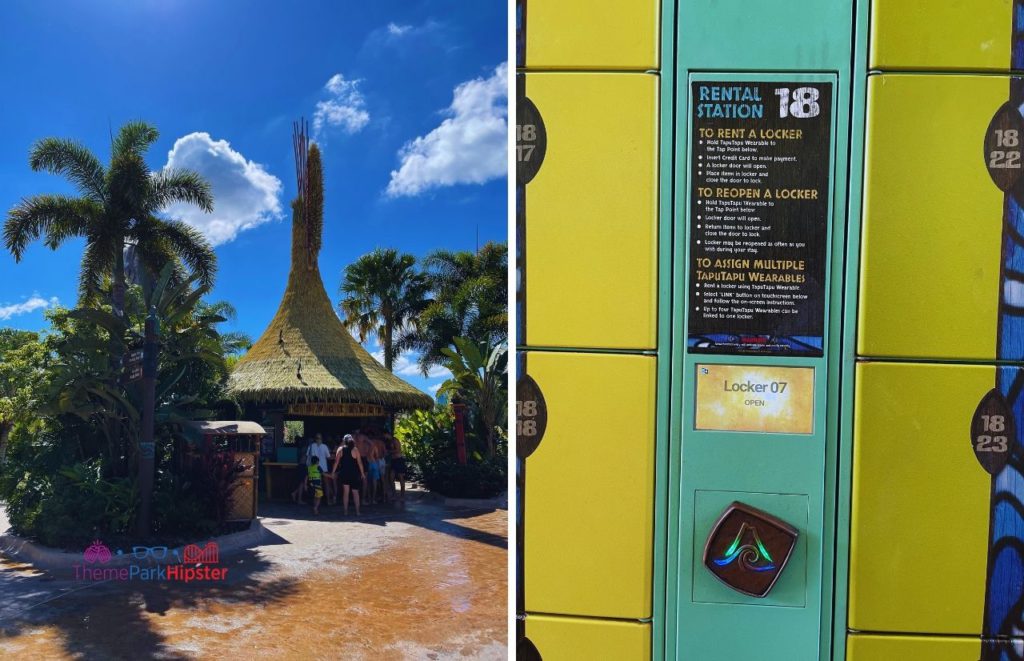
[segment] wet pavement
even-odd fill
[[[322,507],[320,517],[292,504],[260,504],[264,525],[270,533],[259,547],[221,559],[219,567],[228,567],[225,581],[185,584],[166,581],[112,580],[96,582],[74,580],[73,570],[48,573],[0,559],[0,658],[93,659],[187,659],[206,658],[335,659],[506,659],[507,561],[507,510],[450,508],[421,492],[412,492],[406,504],[364,508],[362,517],[341,518],[341,507]]]

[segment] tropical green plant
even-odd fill
[[[50,492],[51,481],[65,463],[63,440],[46,427],[37,434],[27,434],[24,425],[16,425],[11,435],[8,453],[8,463],[0,473],[0,499],[4,504],[6,514],[16,531],[25,532],[31,530],[42,501]]]
[[[391,249],[378,248],[355,261],[345,269],[340,290],[343,297],[339,306],[344,314],[344,324],[349,330],[357,332],[360,342],[365,341],[371,334],[375,334],[383,351],[384,365],[389,371],[393,371],[394,362],[403,351],[412,347],[419,316],[427,304],[428,284],[427,277],[415,270],[416,260],[414,256]]]
[[[495,346],[507,340],[508,311],[507,306],[508,277],[507,272],[507,245],[503,243],[486,243],[478,252],[438,250],[428,255],[423,262],[433,298],[421,313],[413,346],[421,353],[417,363],[425,375],[431,367],[445,363],[443,351],[457,337],[467,338],[477,343]]]
[[[499,494],[507,489],[506,464],[503,458],[496,456],[477,460],[471,460],[465,465],[459,464],[454,457],[446,457],[433,465],[430,471],[424,474],[424,484],[431,491],[455,498],[488,498]]]
[[[78,196],[43,194],[25,198],[9,211],[3,230],[5,246],[19,262],[31,242],[42,237],[47,247],[55,250],[72,237],[86,239],[79,277],[79,303],[82,310],[99,308],[101,299],[109,301],[110,315],[125,324],[127,289],[125,251],[130,245],[138,262],[151,273],[159,273],[170,264],[178,281],[185,279],[182,263],[207,287],[212,286],[216,260],[211,247],[202,235],[182,221],[160,219],[159,212],[174,202],[194,204],[209,212],[214,204],[209,184],[197,172],[165,169],[152,173],[144,159],[145,151],[159,138],[156,128],[144,122],[135,121],[124,124],[112,140],[110,162],[106,168],[87,147],[74,140],[49,137],[36,142],[30,150],[29,164],[32,169],[65,176],[77,190]],[[106,384],[107,395],[117,391],[116,379],[123,348],[115,334],[108,334]],[[125,445],[124,427],[117,424],[116,416],[105,416],[105,435],[116,445]]]
[[[138,384],[120,381],[121,367],[113,371],[107,353],[112,340],[121,351],[138,341],[147,309],[151,306],[161,323],[161,349],[157,375],[156,482],[154,497],[154,530],[164,538],[207,534],[218,527],[218,494],[222,495],[228,481],[223,473],[193,474],[182,460],[177,433],[180,421],[208,415],[207,407],[220,400],[228,369],[224,359],[226,352],[245,343],[245,338],[216,331],[231,309],[220,303],[205,303],[201,298],[206,289],[191,282],[174,283],[168,267],[154,284],[149,301],[137,285],[128,289],[125,321],[118,320],[107,306],[69,310],[59,308],[46,313],[51,326],[45,337],[47,386],[36,400],[33,415],[45,422],[33,433],[25,423],[14,426],[8,466],[0,475],[0,495],[15,531],[51,545],[69,546],[100,534],[106,541],[128,533],[138,510],[133,461],[137,457],[135,444],[141,415],[141,394]],[[118,433],[107,435],[112,422]]]
[[[404,454],[413,470],[411,476],[420,477],[429,471],[431,466],[443,456],[448,455],[454,456],[455,450],[454,425],[454,414],[451,406],[439,404],[430,410],[415,410],[402,414],[395,422],[394,435],[401,443]]]
[[[78,490],[80,495],[94,504],[99,504],[102,511],[101,522],[114,533],[124,533],[129,530],[134,518],[137,501],[137,492],[134,480],[130,477],[118,478],[111,480],[103,478],[100,460],[93,460],[86,463],[77,463],[71,466],[64,466],[59,473],[68,480],[69,486]]]
[[[129,244],[134,245],[140,262],[157,274],[168,263],[184,262],[205,286],[212,285],[215,269],[215,256],[208,242],[194,229],[181,221],[161,219],[157,214],[171,203],[179,202],[197,205],[206,212],[212,211],[213,201],[209,184],[197,173],[187,170],[165,170],[151,172],[144,160],[144,153],[157,139],[159,134],[153,126],[140,121],[124,124],[112,142],[110,164],[105,168],[93,153],[77,141],[50,137],[38,141],[30,150],[29,164],[32,169],[65,176],[77,189],[78,197],[52,194],[37,195],[24,199],[10,210],[3,229],[5,246],[19,262],[29,243],[41,237],[49,248],[56,249],[71,238],[80,237],[86,239],[79,280],[80,305],[95,305],[100,298],[104,279],[110,278],[109,302],[114,316],[123,319],[126,291],[124,251]]]
[[[507,398],[508,394],[507,373],[508,354],[506,345],[491,346],[479,345],[468,339],[459,337],[454,339],[453,346],[441,350],[446,359],[444,365],[452,374],[452,378],[444,382],[439,389],[439,395],[448,395],[453,403],[464,403],[469,407],[480,435],[485,439],[488,457],[494,457],[496,443],[507,420]]]
[[[142,393],[139,384],[124,381],[120,365],[111,365],[107,355],[112,345],[119,356],[141,343],[146,306],[137,287],[130,292],[126,320],[119,319],[108,309],[81,308],[50,313],[54,331],[48,340],[54,356],[51,368],[52,389],[43,412],[60,418],[67,424],[81,423],[91,430],[100,432],[106,443],[92,450],[109,458],[108,468],[125,475],[136,448],[134,442],[140,435]],[[167,265],[155,286],[149,306],[160,322],[161,347],[159,356],[156,389],[156,423],[160,426],[208,415],[207,406],[220,398],[227,371],[224,342],[216,326],[226,318],[216,313],[217,306],[204,305],[200,299],[207,290],[205,286],[194,287],[197,276],[178,284],[172,284],[172,269]]]
[[[218,529],[216,511],[211,494],[203,492],[194,471],[177,471],[158,469],[154,487],[154,515],[153,528],[155,533],[165,540],[175,540],[188,541],[215,533]]]
[[[8,444],[15,425],[22,424],[37,430],[41,421],[33,413],[46,388],[47,380],[46,364],[47,354],[45,345],[36,333],[6,328],[0,330],[0,468],[5,464]]]
[[[128,477],[109,478],[100,458],[60,465],[60,444],[45,436],[36,447],[39,452],[11,459],[19,464],[19,471],[5,473],[2,480],[5,505],[12,528],[17,534],[37,540],[48,546],[80,549],[91,540],[101,537],[108,542],[123,539],[130,529],[136,503],[134,480]]]
[[[476,498],[490,497],[502,492],[507,487],[505,454],[497,452],[491,457],[483,456],[482,441],[474,431],[468,429],[465,438],[468,457],[468,464],[458,464],[457,457],[453,407],[449,404],[439,404],[432,410],[404,413],[396,420],[394,433],[396,438],[401,441],[404,454],[413,470],[412,474],[432,491],[451,497]]]
[[[304,422],[300,420],[293,421],[284,421],[284,444],[296,444],[304,435]]]

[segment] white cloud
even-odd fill
[[[434,130],[405,144],[399,152],[401,163],[398,170],[392,171],[386,193],[389,197],[414,196],[433,188],[463,184],[480,184],[507,175],[507,63],[501,63],[489,78],[478,78],[462,83],[454,89],[452,105],[443,112],[449,116]]]
[[[400,375],[409,376],[415,376],[421,374],[414,360],[403,354],[397,357],[393,366],[393,372]]]
[[[419,357],[408,358],[403,354],[396,362],[394,371],[399,374],[409,376],[423,376],[418,364],[414,359]],[[450,371],[443,367],[439,366],[429,368],[426,378],[449,378],[451,375]]]
[[[409,376],[424,377],[416,361],[420,355],[414,351],[397,357],[393,366],[393,373],[404,376]],[[434,366],[429,369],[426,378],[441,378],[446,379],[451,377],[451,372],[445,368],[440,366]],[[376,344],[367,347],[372,356],[383,366],[384,360],[383,349]]]
[[[397,55],[422,57],[424,48],[441,48],[449,52],[454,47],[452,36],[444,23],[431,19],[417,25],[390,22],[386,25],[373,30],[368,34],[363,46],[366,51],[373,52],[388,49],[391,57]]]
[[[346,80],[341,73],[337,73],[328,80],[324,87],[330,98],[318,102],[314,113],[313,124],[314,135],[319,136],[327,126],[339,126],[348,134],[356,133],[369,123],[370,118],[363,95],[358,89],[361,79]]]
[[[266,171],[262,165],[246,159],[242,154],[232,149],[227,140],[213,140],[207,132],[194,132],[178,139],[169,153],[165,169],[184,168],[195,170],[210,182],[214,198],[213,213],[205,213],[196,206],[176,203],[164,210],[170,217],[182,220],[201,231],[215,246],[233,240],[240,232],[281,217],[282,209],[280,198],[282,184],[279,179]]]
[[[429,386],[428,388],[428,392],[429,390],[430,394],[436,397],[437,393],[437,392],[443,383],[443,382]]]
[[[59,301],[57,297],[52,297],[48,300],[43,298],[37,294],[34,294],[24,302],[0,306],[0,320],[7,320],[13,317],[33,312],[37,310],[59,306]]]

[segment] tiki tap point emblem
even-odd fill
[[[730,545],[719,558],[712,560],[717,566],[725,566],[737,561],[742,569],[750,571],[760,572],[773,571],[776,567],[771,555],[764,545],[756,528],[744,521]]]
[[[795,549],[799,535],[798,530],[786,522],[770,514],[740,502],[733,502],[725,510],[714,525],[706,541],[703,558],[705,567],[723,584],[740,593],[759,598],[766,596],[778,580]]]

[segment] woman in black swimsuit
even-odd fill
[[[337,468],[339,475],[339,482],[342,487],[343,514],[347,516],[350,491],[353,495],[355,504],[356,515],[360,516],[360,491],[365,475],[365,471],[360,454],[351,435],[345,435],[344,442],[338,461]]]

